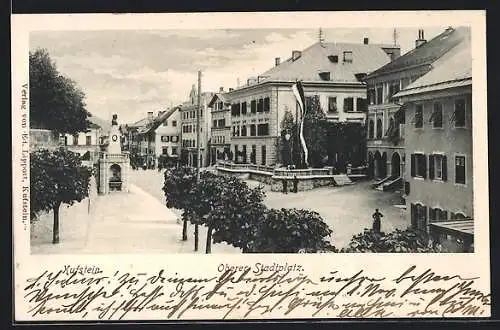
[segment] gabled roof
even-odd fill
[[[472,84],[472,58],[470,37],[465,39],[458,45],[432,64],[432,69],[427,73],[393,96],[398,97],[439,90],[455,87],[465,86]]]
[[[138,121],[127,126],[130,127],[134,127],[138,128],[142,127],[146,125],[150,122],[149,118],[145,117],[146,118],[141,119]]]
[[[220,100],[225,103],[227,103],[229,102],[229,98],[226,95],[226,93],[215,93],[212,97],[208,104],[208,107],[212,107],[214,103],[218,100]]]
[[[160,114],[150,122],[138,130],[138,134],[145,134],[155,130],[176,111],[179,110],[179,107],[174,107],[165,111]]]
[[[413,49],[371,73],[367,77],[367,79],[373,78],[382,75],[388,74],[410,68],[410,67],[430,65],[464,40],[470,38],[470,27],[458,27],[456,28],[448,28],[442,33],[418,47]]]
[[[390,57],[382,50],[383,45],[369,44],[331,43],[316,43],[302,51],[300,57],[294,61],[290,58],[260,75],[265,81],[293,81],[299,79],[305,82],[325,82],[318,73],[323,72],[330,72],[330,82],[345,83],[360,83],[355,74],[364,73],[369,73],[386,64],[390,61]],[[344,52],[352,51],[352,63],[342,61]],[[335,63],[329,59],[329,56],[338,56],[338,62]]]

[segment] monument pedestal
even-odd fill
[[[129,192],[130,190],[129,178],[130,170],[128,154],[111,154],[103,153],[102,157],[99,161],[99,194],[107,194],[111,192]]]

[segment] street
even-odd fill
[[[404,210],[393,205],[400,204],[398,195],[393,193],[380,191],[370,188],[370,182],[361,182],[350,186],[336,187],[327,187],[295,193],[284,194],[266,189],[265,203],[268,207],[277,208],[299,208],[313,210],[320,214],[333,231],[333,244],[338,248],[344,247],[349,242],[353,235],[363,232],[364,228],[372,228],[372,214],[377,207],[384,216],[382,220],[382,231],[389,232],[395,229],[406,229],[407,225],[404,219]],[[165,198],[162,190],[163,182],[163,172],[152,170],[132,171],[131,182],[151,194],[164,204]],[[259,182],[248,180],[249,186],[259,186]]]

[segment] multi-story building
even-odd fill
[[[189,101],[180,105],[181,139],[181,162],[190,166],[196,166],[197,158],[197,115],[198,105],[197,92],[193,84],[189,97]],[[208,158],[211,121],[211,113],[208,108],[208,104],[211,100],[214,94],[211,92],[202,92],[200,98],[200,128],[200,163],[202,167],[209,164],[209,156]]]
[[[318,96],[323,110],[330,121],[365,124],[367,97],[366,85],[362,80],[367,74],[388,63],[399,55],[399,47],[370,44],[367,37],[362,44],[334,43],[316,43],[302,51],[293,50],[290,58],[282,62],[279,58],[275,58],[275,66],[255,79],[249,79],[245,85],[225,94],[231,101],[231,122],[232,128],[231,147],[236,161],[270,165],[281,163],[281,155],[277,148],[281,134],[281,121],[288,110],[296,119],[298,115],[298,105],[292,91],[292,85],[298,80],[302,81],[307,107],[312,97]]]
[[[468,28],[449,28],[431,40],[426,42],[423,29],[418,31],[418,38],[415,42],[415,48],[371,73],[364,79],[367,83],[369,104],[367,118],[367,160],[370,176],[378,179],[377,185],[379,189],[399,188],[403,186],[406,159],[404,150],[407,139],[405,135],[405,113],[401,107],[400,101],[394,95],[414,82],[432,69],[434,63],[466,38],[468,34]]]
[[[407,218],[414,228],[425,230],[434,229],[438,239],[452,245],[453,251],[468,250],[473,241],[473,171],[472,138],[472,62],[470,36],[468,29],[462,30],[456,29],[438,37],[444,40],[455,39],[453,35],[459,31],[462,40],[433,64],[430,71],[395,95],[404,105],[406,116],[406,127],[405,152],[409,160],[409,170],[405,173],[407,200]]]
[[[94,164],[97,160],[101,145],[105,142],[104,138],[108,133],[110,125],[102,119],[91,115],[88,119],[90,123],[87,131],[74,134],[66,134],[63,136],[64,144],[68,149],[81,155],[85,161],[89,161],[89,164]]]
[[[219,92],[214,95],[208,105],[211,112],[212,119],[210,143],[210,165],[214,165],[219,160],[232,160],[231,145],[231,104],[225,93],[223,88],[221,87]]]
[[[144,146],[143,148],[145,154],[153,154],[155,159],[155,165],[156,165],[161,154],[173,158],[179,158],[180,126],[180,107],[176,106],[164,111],[159,111],[157,116],[147,124],[139,129],[138,133],[139,139]]]
[[[149,141],[146,136],[139,136],[139,131],[145,127],[153,121],[154,117],[154,112],[151,111],[147,113],[147,116],[134,123],[126,125],[126,129],[128,145],[127,149],[133,154],[148,154],[151,148],[148,148],[149,143],[147,142]]]

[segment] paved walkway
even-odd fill
[[[194,253],[194,244],[193,231],[194,226],[190,226],[189,231],[188,241],[181,241],[182,226],[175,213],[159,202],[157,199],[135,185],[131,185],[130,193],[113,193],[102,196],[97,196],[88,213],[86,208],[82,207],[81,203],[72,206],[78,215],[78,222],[75,217],[61,216],[61,223],[64,228],[61,232],[61,243],[57,245],[50,244],[50,238],[44,242],[39,238],[32,243],[32,253],[86,253],[90,254],[101,253],[105,254],[118,253]],[[212,248],[212,253],[239,253],[240,250],[225,244],[215,244]],[[205,253],[206,230],[200,230],[199,253]],[[31,228],[35,231],[40,228],[50,228],[50,223],[40,223]],[[72,231],[80,232],[80,237],[66,237],[65,234]],[[49,222],[53,219],[48,216],[45,222]]]

